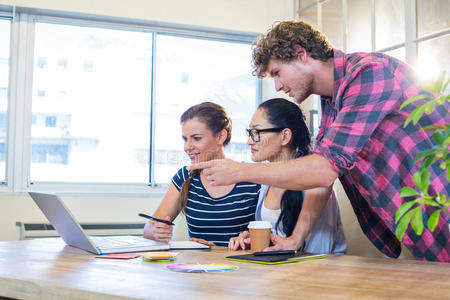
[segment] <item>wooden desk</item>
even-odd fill
[[[218,247],[209,252],[191,251],[181,252],[175,263],[202,262],[233,264],[241,268],[236,271],[217,273],[184,273],[174,272],[166,269],[167,263],[154,263],[144,262],[140,259],[124,260],[96,259],[94,255],[79,249],[66,246],[60,238],[5,242],[0,242],[0,295],[13,298],[28,299],[146,299],[256,299],[272,298],[277,299],[450,299],[450,264],[350,256],[330,256],[325,259],[278,265],[264,265],[225,260],[225,256],[241,252],[230,252],[225,248]]]

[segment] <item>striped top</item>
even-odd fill
[[[255,220],[255,211],[260,188],[259,184],[244,182],[237,183],[229,193],[221,197],[215,198],[210,196],[203,185],[200,179],[200,173],[192,178],[190,185],[186,209],[186,217],[189,235],[191,237],[204,239],[213,242],[218,246],[228,246],[229,239],[236,236],[242,231],[247,230],[248,222]],[[184,166],[175,175],[171,180],[179,192],[182,185],[187,179],[189,175],[189,171]]]

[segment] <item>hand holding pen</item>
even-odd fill
[[[141,213],[138,214],[138,215],[145,218],[153,220],[159,222],[164,223],[168,225],[175,225],[175,224],[171,222],[169,216],[168,218],[167,216],[165,220],[161,219],[151,216]]]
[[[173,234],[173,227],[174,223],[172,223],[170,217],[168,216],[164,219],[160,219],[155,217],[140,213],[139,216],[149,219],[151,220],[148,222],[144,231],[149,233],[148,236],[144,236],[147,238],[151,238],[153,240],[164,243],[168,243],[171,239]]]

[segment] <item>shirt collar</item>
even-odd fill
[[[333,54],[334,73],[333,96],[334,97],[328,97],[322,96],[321,98],[322,100],[327,102],[332,106],[337,108],[336,98],[337,96],[338,90],[343,80],[345,73],[345,53],[337,49],[333,49],[334,56]]]

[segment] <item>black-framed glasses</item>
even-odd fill
[[[279,128],[275,128],[257,129],[246,129],[246,131],[248,135],[255,143],[260,141],[260,133],[263,132],[280,132],[286,128],[277,127]]]

